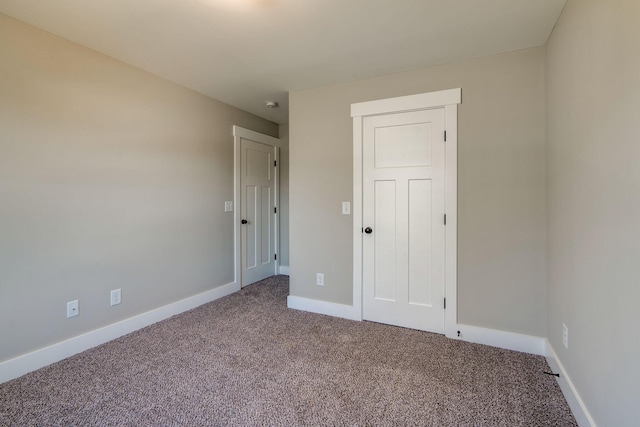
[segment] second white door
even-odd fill
[[[274,275],[276,266],[275,253],[275,161],[275,152],[277,148],[242,138],[241,143],[241,195],[241,239],[242,287]]]
[[[363,122],[363,319],[438,333],[444,333],[444,291],[445,227],[444,223],[445,183],[444,108],[366,117]]]

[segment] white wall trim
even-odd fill
[[[447,90],[351,104],[351,114],[353,121],[353,276],[353,308],[357,315],[357,320],[362,320],[362,289],[363,285],[362,262],[362,225],[363,206],[362,202],[363,168],[362,161],[363,137],[362,133],[363,117],[382,114],[437,108],[443,108],[445,112],[445,128],[447,135],[445,161],[445,209],[447,217],[447,225],[445,229],[445,296],[447,300],[447,308],[445,312],[444,332],[448,338],[457,338],[457,326],[457,156],[458,134],[457,105],[461,103],[461,87]]]
[[[236,281],[149,311],[86,333],[68,339],[0,363],[0,383],[8,381],[107,342],[173,316],[226,296],[240,290],[240,286]]]
[[[561,362],[558,358],[556,353],[548,340],[545,340],[546,344],[546,358],[553,372],[561,374],[557,380],[563,394],[579,426],[584,427],[589,426],[596,427],[596,423],[590,414],[587,408]]]
[[[352,104],[351,109],[351,116],[354,117],[391,113],[415,110],[425,109],[425,105],[429,108],[439,107],[461,103],[461,88],[446,90],[398,97]]]
[[[492,346],[505,349],[529,353],[542,356],[546,355],[546,338],[522,334],[479,327],[467,325],[458,324],[456,332],[460,331],[460,339],[464,341]]]
[[[541,356],[547,356],[547,341],[545,338],[510,332],[460,324],[455,325],[455,339],[516,351],[524,352]],[[347,305],[300,297],[290,295],[287,299],[287,304],[288,308],[355,320],[362,320],[360,311],[354,306]],[[456,336],[458,331],[460,331],[460,337]]]
[[[290,273],[289,272],[289,266],[280,265],[279,268],[279,274],[283,275],[287,275],[287,277]]]
[[[281,147],[282,144],[280,139],[248,129],[239,126],[233,125],[233,136],[242,138],[257,142],[277,147]]]
[[[353,230],[353,258],[352,262],[353,266],[353,291],[352,302],[354,310],[358,317],[357,320],[362,320],[362,295],[363,291],[362,284],[362,229],[363,225],[362,218],[363,207],[362,198],[363,193],[362,184],[363,179],[362,174],[363,169],[362,138],[362,132],[363,120],[361,116],[355,116],[353,119],[353,199],[352,204]]]
[[[354,320],[361,320],[360,312],[357,312],[353,306],[311,299],[289,295],[287,298],[287,307],[293,309],[326,315]]]
[[[447,134],[447,140],[445,144],[445,212],[447,216],[447,223],[445,227],[445,285],[444,295],[447,303],[444,326],[446,336],[454,339],[457,335],[457,306],[457,232],[458,228],[457,213],[457,194],[458,190],[457,177],[458,156],[457,152],[458,142],[458,103],[445,106],[445,127]],[[460,88],[456,92],[446,91],[459,103],[460,101]]]

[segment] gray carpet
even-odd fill
[[[235,294],[174,317],[1,385],[0,390],[0,426],[123,426],[310,425],[389,426],[394,425],[457,426],[572,426],[576,424],[554,378],[542,373],[550,368],[542,357],[447,339],[438,335],[366,322],[356,322],[286,309],[288,277],[276,276],[242,290]]]

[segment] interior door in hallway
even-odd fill
[[[241,231],[241,239],[242,287],[274,275],[276,267],[275,252],[275,225],[276,167],[274,160],[276,147],[263,144],[243,138],[241,142]]]
[[[363,124],[363,319],[444,334],[444,285],[445,233],[444,217],[445,201],[445,165],[444,108],[365,117]]]

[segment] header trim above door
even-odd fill
[[[447,90],[392,98],[358,103],[351,105],[351,117],[357,117],[393,113],[408,111],[442,107],[461,103],[461,88]]]

